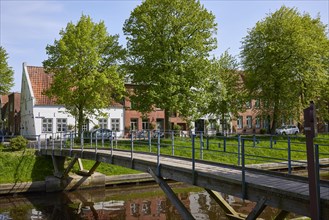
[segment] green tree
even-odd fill
[[[7,62],[8,56],[8,55],[3,47],[0,47],[0,95],[2,95],[7,94],[13,85],[14,85],[13,80],[13,73],[14,73],[11,67],[9,67]]]
[[[243,39],[241,52],[242,62],[245,72],[246,86],[249,90],[252,97],[262,100],[262,111],[263,115],[271,115],[271,131],[273,132],[282,117],[287,118],[291,117],[298,120],[302,114],[302,109],[309,105],[309,100],[315,100],[320,94],[319,92],[323,84],[328,67],[329,49],[329,42],[326,33],[326,26],[322,24],[319,17],[314,19],[307,13],[301,14],[294,8],[290,8],[283,6],[278,10],[270,14],[264,19],[256,23],[255,27],[248,31],[248,35]]]
[[[60,31],[61,40],[55,40],[54,45],[47,45],[46,50],[49,58],[43,62],[44,68],[49,74],[53,74],[53,81],[50,88],[45,92],[49,97],[55,99],[57,103],[64,105],[69,113],[78,119],[78,131],[80,136],[85,118],[90,115],[101,114],[101,109],[109,107],[112,101],[120,98],[124,92],[123,74],[119,74],[118,68],[119,62],[124,58],[125,52],[118,43],[118,35],[108,35],[104,22],[94,23],[89,16],[82,15],[76,25],[71,22],[68,24],[65,30]]]
[[[239,112],[243,111],[244,95],[244,88],[241,75],[241,71],[238,70],[238,63],[236,59],[226,51],[225,51],[218,60],[214,59],[212,68],[207,95],[207,107],[204,113],[213,115],[221,118],[223,123],[222,128],[224,127],[224,120],[227,115],[236,116]]]
[[[134,95],[130,98],[136,103],[136,108],[142,112],[148,112],[157,107],[165,110],[165,125],[166,129],[170,129],[169,116],[171,112],[177,112],[188,120],[196,117],[198,107],[202,104],[205,88],[210,71],[209,53],[216,48],[216,40],[214,36],[216,29],[215,17],[202,6],[199,1],[191,0],[147,0],[133,10],[129,18],[125,21],[123,30],[127,38],[128,58],[126,64],[127,72],[131,74],[131,77],[136,86]]]

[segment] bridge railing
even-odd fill
[[[242,166],[249,166],[262,169],[287,170],[287,173],[291,174],[293,169],[307,167],[306,156],[306,149],[305,138],[302,136],[266,136],[260,135],[242,136],[238,135],[230,136],[205,136],[203,132],[198,132],[186,134],[179,131],[170,131],[143,130],[126,132],[124,138],[121,134],[125,131],[113,131],[108,135],[92,136],[86,137],[85,133],[81,133],[79,138],[77,134],[71,133],[62,134],[58,140],[36,137],[36,141],[34,147],[49,149],[78,148],[82,151],[85,149],[93,149],[97,153],[98,149],[108,149],[111,153],[115,150],[123,150],[130,151],[133,159],[134,152],[144,152],[157,154],[160,160],[161,155],[179,156],[196,160],[204,160]],[[318,160],[318,171],[328,171],[328,161],[321,162],[320,158],[329,158],[329,139],[319,137],[315,139],[315,148],[317,152]]]

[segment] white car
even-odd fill
[[[285,125],[283,126],[282,126],[276,129],[275,132],[278,135],[283,135],[298,134],[299,132],[299,128],[297,126],[293,125]]]

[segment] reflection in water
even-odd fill
[[[30,194],[15,196],[6,196],[0,197],[0,220],[15,219],[100,219],[123,220],[132,220],[143,219],[148,220],[155,219],[160,220],[165,219],[176,220],[180,220],[181,218],[178,212],[157,185],[144,184],[139,186],[123,186],[111,188],[91,190],[82,190],[73,192]],[[207,219],[212,220],[223,219],[227,219],[224,212],[216,202],[212,200],[208,193],[199,188],[177,183],[171,185],[184,205],[189,209],[193,216],[197,219]],[[234,207],[236,211],[247,214],[253,209],[254,203],[242,201],[234,197],[225,195],[224,198]],[[275,210],[266,208],[265,213],[261,217],[265,219],[270,219],[275,215]]]

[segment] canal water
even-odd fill
[[[5,196],[0,196],[0,220],[7,220],[12,219],[16,220],[27,219],[54,219],[58,220],[75,219],[93,219],[130,220],[135,220],[139,219],[152,220],[180,220],[181,218],[178,212],[156,184],[147,183],[138,185],[123,185],[111,187],[88,190],[80,190],[72,192],[52,193],[36,193]],[[207,192],[200,188],[180,183],[170,183],[170,185],[182,202],[190,211],[195,219],[212,220],[228,219],[219,205],[211,198]],[[238,213],[248,214],[256,204],[254,203],[223,194],[223,196]],[[279,211],[272,208],[266,208],[260,217],[263,219],[272,219]],[[290,215],[291,218],[296,216]]]

